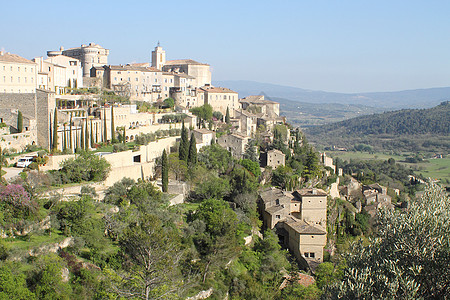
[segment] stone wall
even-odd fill
[[[36,94],[32,93],[0,93],[0,109],[10,109],[17,110],[17,109],[21,111],[23,115],[34,119],[36,115]]]
[[[56,106],[55,94],[53,93],[41,90],[36,90],[36,102],[37,106],[36,110],[37,130],[37,141],[40,146],[47,149],[50,149],[50,143],[51,125],[53,121],[51,120],[51,116],[53,116],[53,113]]]

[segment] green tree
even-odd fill
[[[25,275],[19,271],[20,265],[13,263],[2,263],[0,266],[0,299],[23,300],[31,299],[35,299],[35,295],[27,288]]]
[[[180,240],[179,236],[173,227],[165,226],[160,219],[155,216],[146,214],[141,217],[138,222],[130,224],[125,230],[119,242],[124,262],[124,266],[125,274],[118,273],[111,277],[113,285],[112,291],[122,296],[128,298],[131,294],[133,298],[142,299],[170,299],[177,298],[176,293],[177,289],[181,284],[179,270],[177,266],[180,260],[182,252],[180,250]]]
[[[70,182],[95,181],[102,181],[106,179],[109,173],[110,169],[110,164],[105,159],[98,156],[92,153],[88,152],[83,152],[74,159],[68,159],[63,162],[61,168],[59,172],[63,173],[65,178]]]
[[[197,249],[202,259],[202,272],[203,282],[206,280],[207,276],[216,270],[224,267],[228,261],[238,255],[239,251],[238,236],[237,237],[238,221],[235,213],[224,200],[209,199],[202,202],[193,217],[193,225],[198,228],[195,232],[193,239]]]
[[[116,143],[115,130],[114,119],[114,115],[113,104],[111,104],[111,142],[112,144]]]
[[[73,114],[71,111],[70,115],[69,128],[69,147],[73,152],[74,148],[72,141],[72,126],[73,118]]]
[[[35,264],[35,269],[33,270],[32,283],[33,289],[38,299],[71,299],[72,291],[68,282],[64,282],[62,276],[62,271],[66,266],[61,258],[54,254],[50,254],[45,256],[41,256]]]
[[[191,135],[189,146],[188,161],[189,166],[190,165],[195,165],[197,162],[197,155],[196,140],[193,132]]]
[[[58,123],[57,108],[55,108],[54,112],[53,129],[53,134],[52,147],[52,151],[55,152],[57,151],[58,147]]]
[[[106,108],[104,108],[103,119],[104,117],[103,122],[104,120],[103,125],[103,142],[106,143],[107,143],[107,127],[106,112]]]
[[[172,108],[175,106],[175,100],[172,98],[167,98],[163,101],[164,103],[167,107]]]
[[[23,130],[23,116],[21,111],[18,111],[17,124],[17,129],[20,134]]]
[[[86,150],[85,138],[85,134],[84,121],[81,125],[81,139],[80,137],[81,146],[80,148],[84,150]]]
[[[94,129],[92,120],[90,120],[90,142],[92,148],[94,145]]]
[[[63,151],[64,153],[67,149],[67,143],[66,128],[66,123],[64,123],[63,126]]]
[[[211,170],[215,170],[220,173],[224,173],[228,168],[232,161],[231,153],[225,149],[217,144],[212,144],[212,145],[204,147],[200,151],[198,158],[199,162],[201,162],[206,168]]]
[[[261,175],[261,171],[259,163],[249,159],[241,159],[239,163],[257,178]]]
[[[229,107],[227,106],[226,114],[225,116],[225,120],[226,124],[230,124],[230,116]]]
[[[85,124],[85,150],[87,150],[91,147],[90,146],[89,144],[90,140],[89,130],[88,121],[86,117]]]
[[[344,271],[343,280],[326,287],[325,299],[334,299],[338,297],[344,299],[445,299],[449,294],[450,270],[442,267],[450,265],[450,229],[448,225],[450,221],[450,199],[442,188],[434,184],[428,184],[422,197],[411,200],[409,209],[403,212],[392,210],[382,210],[378,219],[378,237],[373,239],[365,247],[361,242],[354,244],[350,253],[346,257],[348,267]]]
[[[255,140],[250,140],[245,147],[245,151],[243,155],[244,160],[245,159],[248,159],[259,163],[259,160],[256,149],[257,145]]]
[[[167,192],[168,190],[168,179],[169,181],[168,174],[169,168],[168,163],[168,159],[167,154],[165,148],[162,155],[162,190],[163,192]]]
[[[189,149],[188,137],[188,133],[184,123],[184,121],[182,125],[181,135],[181,139],[179,149],[179,159],[182,160],[187,161],[188,157]]]
[[[127,145],[126,144],[126,126],[123,126],[123,144]]]

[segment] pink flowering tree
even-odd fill
[[[12,184],[5,186],[0,186],[0,216],[5,225],[8,223],[16,223],[21,221],[25,219],[33,218],[37,211],[38,207],[36,203],[30,197],[30,196],[23,186],[19,184]]]

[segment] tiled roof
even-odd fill
[[[191,59],[179,59],[177,60],[170,60],[165,62],[164,66],[169,65],[185,65],[183,64],[192,65],[209,65],[207,64],[201,63],[193,60]]]
[[[109,65],[111,66],[107,66],[112,70],[123,71],[132,71],[151,72],[161,72],[161,71],[155,68],[151,67],[143,67],[132,65]]]
[[[215,132],[210,130],[203,128],[199,129],[195,129],[192,131],[197,132],[198,132],[202,134],[206,134],[213,133]]]
[[[297,219],[293,217],[289,217],[285,222],[285,224],[293,229],[297,232],[301,234],[318,234],[323,235],[321,234],[326,234],[326,231],[322,229],[317,226],[311,225],[307,223],[304,221]]]
[[[20,63],[35,64],[33,61],[26,59],[18,55],[9,53],[10,52],[3,52],[3,50],[0,54],[0,62]]]
[[[233,93],[237,94],[237,92],[233,91],[230,89],[221,87],[207,86],[203,86],[199,88],[209,93]]]

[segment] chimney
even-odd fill
[[[318,189],[314,188],[312,190],[312,195],[317,195],[317,190]]]

